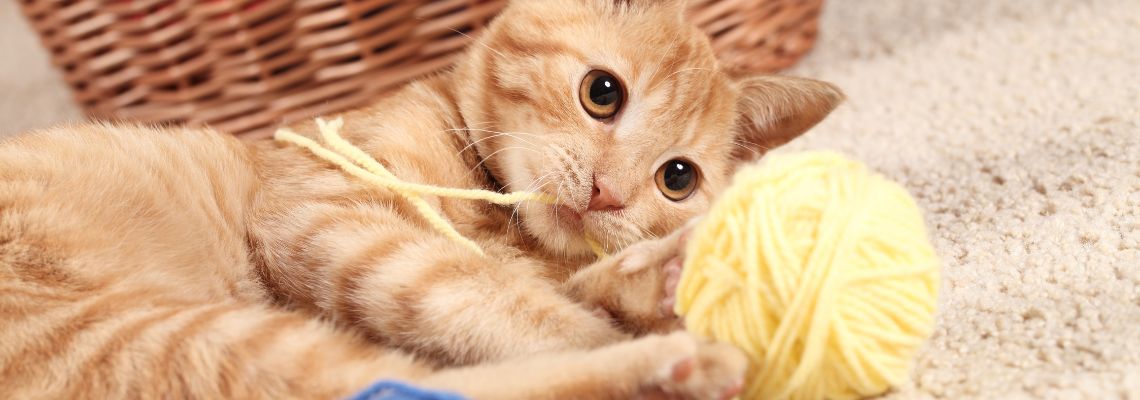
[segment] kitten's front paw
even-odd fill
[[[655,350],[656,357],[660,357],[656,374],[640,393],[640,399],[701,399],[724,400],[731,399],[743,390],[743,376],[748,366],[748,360],[739,349],[726,344],[704,341],[684,332],[677,332],[660,338],[661,342]]]
[[[686,238],[695,223],[691,222],[669,236],[659,239],[640,242],[628,247],[597,266],[604,276],[594,278],[605,282],[595,282],[592,289],[596,291],[592,303],[604,310],[628,331],[640,334],[655,332],[666,332],[684,327],[674,311],[676,288],[681,276]]]
[[[676,288],[681,275],[684,258],[685,240],[688,234],[688,229],[682,229],[662,239],[640,242],[625,249],[616,256],[620,258],[618,264],[617,273],[631,279],[645,281],[639,283],[658,286],[653,288],[643,288],[659,291],[657,305],[658,316],[662,318],[675,318],[673,308],[675,301]]]

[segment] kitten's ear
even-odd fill
[[[742,92],[737,107],[739,114],[735,133],[737,142],[745,147],[735,146],[734,155],[737,159],[748,160],[756,159],[767,151],[791,141],[824,119],[845,97],[838,87],[829,83],[811,79],[771,75],[735,74],[729,73]]]

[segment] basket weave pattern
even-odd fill
[[[507,2],[500,0],[20,0],[24,14],[40,36],[82,107],[95,118],[211,126],[230,133],[252,137],[266,137],[277,125],[363,105],[404,82],[450,65],[459,50],[478,34]],[[711,35],[717,54],[730,65],[762,71],[775,71],[791,65],[809,50],[815,38],[821,0],[691,0],[691,19]]]

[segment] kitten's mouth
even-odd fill
[[[568,228],[578,231],[582,231],[583,227],[582,215],[577,211],[570,207],[563,205],[555,205],[554,207],[556,216],[561,222],[566,224]]]

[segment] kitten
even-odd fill
[[[843,96],[833,86],[818,81],[730,72],[718,65],[705,35],[684,21],[681,0],[530,0],[511,3],[452,70],[410,84],[372,106],[344,114],[343,136],[367,150],[403,180],[447,187],[539,191],[560,197],[559,206],[525,203],[512,208],[444,198],[427,198],[458,230],[488,251],[484,257],[436,233],[398,195],[363,184],[295,146],[269,142],[247,143],[207,129],[156,129],[130,125],[78,124],[34,132],[0,144],[0,397],[5,398],[269,398],[328,398],[348,395],[380,379],[396,379],[488,399],[624,398],[665,394],[678,398],[719,398],[737,392],[747,363],[737,349],[684,334],[671,310],[686,222],[702,213],[739,165],[791,139],[823,119]],[[586,237],[594,238],[613,254],[594,263]],[[316,128],[307,121],[291,128],[312,137]]]

